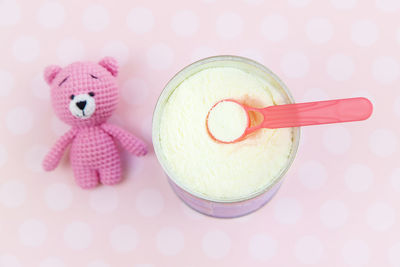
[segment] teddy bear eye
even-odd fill
[[[89,92],[89,96],[94,97],[95,93],[93,92]]]
[[[58,86],[60,86],[70,77],[68,76],[66,77],[60,82]]]
[[[73,100],[75,96],[72,94],[70,97],[71,100]]]
[[[91,77],[95,79],[98,79],[98,77],[92,74],[90,74]]]

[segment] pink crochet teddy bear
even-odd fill
[[[116,146],[115,139],[119,141],[125,149],[137,156],[144,156],[147,152],[146,146],[140,139],[120,128],[105,122],[116,108],[118,101],[118,89],[116,79],[118,72],[118,66],[116,60],[108,56],[98,63],[88,62],[75,62],[64,68],[53,65],[46,67],[44,74],[44,78],[51,88],[51,96],[53,107],[58,117],[66,123],[72,126],[70,130],[61,137],[45,158],[43,162],[43,167],[47,172],[56,168],[66,148],[71,143],[70,159],[76,181],[80,187],[87,189],[94,187],[100,182],[107,185],[112,185],[121,181],[121,168],[120,157]]]

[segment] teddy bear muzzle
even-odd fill
[[[69,108],[71,114],[78,118],[83,119],[87,119],[91,117],[95,111],[96,106],[94,97],[94,94],[87,94],[71,95],[70,99]]]

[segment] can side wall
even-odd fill
[[[253,212],[259,209],[269,202],[277,192],[281,185],[283,180],[275,184],[271,189],[260,195],[254,198],[239,202],[215,202],[199,198],[193,195],[182,189],[178,186],[168,177],[167,176],[169,183],[173,190],[179,198],[191,208],[200,213],[210,216],[220,218],[233,218],[243,216]]]

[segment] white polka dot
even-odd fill
[[[300,52],[288,52],[283,56],[280,64],[281,68],[286,76],[290,78],[300,78],[304,76],[308,73],[309,69],[309,60],[307,56]]]
[[[238,14],[229,12],[227,12],[222,14],[217,18],[216,25],[216,29],[218,36],[222,38],[223,39],[233,39],[237,37],[242,33],[243,29],[243,24],[244,24],[243,20]]]
[[[211,258],[212,259],[221,259],[228,255],[229,252],[231,248],[231,239],[226,233],[219,230],[212,230],[210,231],[209,231],[203,236],[202,241],[202,248],[207,257]]]
[[[298,201],[296,199],[288,197],[280,197],[273,202],[274,212],[274,218],[279,222],[282,224],[294,224],[298,222],[302,215],[303,211],[302,207]]]
[[[330,56],[327,61],[326,70],[329,76],[333,79],[337,81],[344,81],[349,79],[353,74],[355,70],[355,66],[354,62],[352,58],[348,56],[340,54],[337,54]]]
[[[396,0],[376,0],[376,4],[377,8],[384,12],[393,13],[399,10],[400,8],[400,1]]]
[[[192,52],[191,59],[192,61],[196,61],[204,58],[216,55],[217,53],[215,49],[207,46],[198,46],[200,47],[196,47]]]
[[[20,225],[19,230],[19,238],[22,244],[26,246],[33,247],[38,247],[42,245],[46,239],[47,231],[45,224],[41,221],[34,219],[29,219]]]
[[[78,61],[83,59],[84,57],[85,51],[83,43],[81,41],[73,39],[63,39],[59,44],[57,48],[57,54],[58,58],[61,62],[61,64],[68,64],[74,61]]]
[[[16,0],[3,0],[1,1],[0,2],[0,26],[9,26],[17,24],[20,20],[21,16],[21,11],[20,6],[17,2]]]
[[[159,43],[151,46],[150,47],[147,51],[146,56],[149,67],[155,70],[164,70],[171,66],[173,62],[174,58],[174,56],[173,52],[169,46],[163,43]]]
[[[70,126],[63,122],[55,115],[53,115],[51,121],[51,128],[53,132],[54,133],[58,136],[61,136],[67,132],[70,128]]]
[[[368,207],[366,217],[367,215],[367,222],[370,227],[375,230],[379,231],[383,231],[387,230],[391,227],[392,227],[395,222],[395,216],[396,218],[395,210],[390,206],[386,203],[382,202],[376,202]]]
[[[0,266],[3,267],[20,267],[22,266],[19,260],[16,256],[9,254],[3,254],[1,255],[0,256]],[[1,5],[0,7],[1,9]]]
[[[42,73],[35,75],[31,82],[31,88],[33,95],[39,99],[46,100],[50,99],[50,88],[45,81]]]
[[[109,56],[113,57],[117,60],[119,65],[122,66],[128,61],[130,52],[129,53],[129,48],[124,42],[120,41],[110,41],[106,43],[102,49],[101,54],[102,57]]]
[[[101,260],[93,260],[95,261],[91,261],[87,266],[88,267],[110,267],[112,266],[108,264]]]
[[[398,96],[395,100],[393,109],[395,114],[399,117],[400,117],[400,96]]]
[[[69,185],[68,185],[61,183],[55,183],[57,184],[52,184],[47,187],[44,194],[44,199],[46,204],[48,208],[55,211],[59,211],[67,209],[71,205],[73,197],[72,191]]]
[[[82,19],[83,24],[86,29],[90,31],[97,32],[104,30],[109,24],[110,20],[109,16],[108,11],[104,6],[93,4],[85,9]]]
[[[327,100],[330,98],[326,91],[320,88],[311,88],[306,90],[302,98],[302,101],[307,102],[316,101],[320,101]]]
[[[67,225],[64,232],[64,241],[69,248],[76,250],[83,250],[89,247],[92,241],[92,230],[90,226],[86,223],[82,222],[72,222]]]
[[[114,211],[118,206],[118,195],[116,189],[112,187],[103,186],[103,187],[96,188],[96,189],[90,192],[90,198],[89,202],[92,209],[99,213],[109,213]]]
[[[386,56],[382,56],[375,59],[372,65],[372,70],[373,78],[378,82],[385,85],[390,84],[391,84],[396,81],[399,77],[400,73],[400,67],[398,61],[391,57]]]
[[[358,163],[351,165],[345,172],[344,177],[346,185],[348,189],[354,192],[363,192],[368,190],[373,182],[373,175],[372,171],[367,165],[363,164],[356,164]]]
[[[400,168],[395,168],[390,176],[391,184],[393,189],[398,192],[400,193]]]
[[[388,258],[389,262],[392,267],[396,267],[400,266],[400,241],[389,248],[388,253]]]
[[[321,163],[317,161],[312,160],[310,161],[305,162],[300,166],[299,170],[298,175],[301,182],[307,189],[313,190],[317,190],[321,188],[325,183],[328,175],[325,167]]]
[[[26,62],[30,62],[34,60],[38,57],[40,51],[40,47],[38,39],[35,38],[30,36],[20,36],[14,41],[13,48],[13,54],[15,58],[19,61],[26,63]]]
[[[181,230],[178,229],[173,227],[165,227],[158,232],[157,237],[157,249],[164,255],[168,256],[172,256],[176,255],[183,250],[184,246],[184,236]]]
[[[245,57],[258,62],[263,62],[264,60],[264,58],[262,52],[258,50],[252,49],[244,49],[246,50],[242,50],[237,54],[243,57]]]
[[[152,11],[150,9],[142,7],[138,7],[133,9],[129,12],[129,13],[127,17],[126,22],[130,30],[132,30],[134,33],[141,34],[145,33],[150,32],[154,25],[154,21],[155,21]]]
[[[14,208],[22,205],[25,200],[26,196],[26,188],[25,184],[20,181],[13,179],[14,180],[4,181],[0,186],[0,203],[9,208]]]
[[[142,215],[146,217],[152,217],[157,215],[160,214],[164,206],[164,200],[162,195],[158,190],[154,189],[144,189],[139,192],[136,198],[136,208],[139,212]]]
[[[250,255],[253,259],[265,262],[269,261],[276,253],[277,249],[277,241],[266,234],[257,234],[250,239],[248,250]]]
[[[33,146],[29,148],[25,154],[25,164],[27,168],[34,172],[39,172],[43,171],[42,168],[42,161],[47,153],[48,152],[48,148],[42,145],[33,145]]]
[[[4,166],[5,165],[7,161],[8,155],[7,151],[4,145],[0,144],[0,168]]]
[[[340,125],[329,125],[323,134],[322,140],[324,148],[329,152],[335,155],[342,155],[346,153],[349,149],[351,147],[352,139],[352,138],[348,130],[344,127]]]
[[[58,2],[51,2],[49,1],[40,6],[40,7],[37,14],[37,19],[39,24],[45,28],[52,29],[58,28],[59,27],[63,24],[65,17],[65,13],[64,6],[62,5]]]
[[[351,29],[351,38],[354,43],[360,46],[371,46],[379,37],[379,31],[377,25],[373,22],[369,20],[359,20],[352,24]]]
[[[123,84],[121,91],[122,91],[122,95],[125,102],[132,105],[143,105],[146,101],[148,97],[149,93],[149,87],[147,81],[144,80],[138,77],[133,77],[129,79]]]
[[[130,252],[136,249],[138,242],[138,235],[136,230],[132,227],[128,225],[119,225],[112,230],[110,234],[110,242],[112,247],[116,252],[123,253]]]
[[[368,246],[364,241],[358,240],[349,240],[343,245],[341,253],[344,261],[347,265],[348,266],[364,266],[368,264],[370,256],[369,255],[370,252]]]
[[[396,134],[391,130],[387,129],[376,129],[370,134],[369,141],[369,147],[372,152],[376,155],[382,157],[387,157],[392,155],[398,148],[398,138]]]
[[[347,220],[348,216],[348,209],[345,204],[341,201],[335,200],[328,200],[321,205],[320,212],[320,219],[323,224],[324,225],[329,228],[337,228],[344,225]]]
[[[179,36],[191,36],[195,34],[198,29],[199,25],[198,18],[196,14],[193,11],[189,10],[181,10],[174,14],[172,18],[171,25],[172,28],[175,33]]]
[[[4,70],[0,70],[0,85],[1,83],[0,92],[0,97],[4,97],[8,95],[10,93],[14,86],[14,76],[9,72]]]
[[[64,267],[66,266],[64,262],[60,259],[55,257],[49,257],[40,262],[39,267]]]
[[[288,22],[286,17],[279,15],[271,15],[264,17],[261,23],[261,32],[264,38],[268,40],[273,42],[277,42],[281,41],[287,37],[288,33]]]
[[[304,7],[310,4],[311,0],[288,0],[288,2],[289,6],[294,7]]]
[[[306,33],[308,37],[311,41],[312,42],[316,44],[322,44],[327,42],[332,38],[333,34],[333,26],[331,22],[331,21],[326,18],[311,18],[306,24]]]
[[[302,237],[296,241],[294,251],[295,256],[300,263],[307,264],[315,264],[320,260],[324,253],[324,249],[323,245],[319,239],[313,236],[304,236]]]
[[[32,127],[33,123],[33,119],[32,112],[25,107],[17,107],[12,109],[7,113],[6,118],[6,126],[8,130],[12,133],[16,135],[22,135],[28,133]]]
[[[351,9],[355,7],[356,5],[358,0],[330,0],[331,3],[335,8],[340,9]]]

